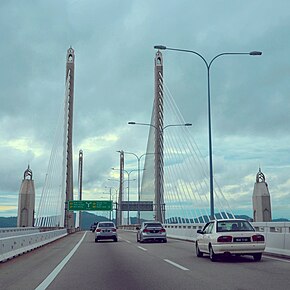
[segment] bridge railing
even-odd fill
[[[286,256],[290,256],[290,222],[255,222],[257,223],[252,223],[256,230],[264,234],[266,239],[266,247],[265,252]],[[197,235],[197,230],[202,229],[205,224],[164,224],[167,231],[168,237],[176,238],[190,241],[195,242]]]

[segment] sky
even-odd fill
[[[0,99],[0,216],[17,216],[19,187],[28,164],[32,168],[37,197],[41,194],[60,108],[63,103],[65,88],[65,61],[67,49],[72,46],[75,52],[74,155],[76,172],[78,152],[81,148],[84,152],[84,199],[102,198],[101,192],[106,192],[105,186],[113,186],[106,180],[112,176],[112,167],[118,167],[119,157],[117,150],[130,151],[140,155],[146,151],[148,132],[146,128],[138,129],[128,125],[128,121],[150,122],[154,91],[154,45],[162,44],[169,47],[193,50],[200,53],[208,60],[223,52],[247,52],[255,50],[262,51],[262,56],[226,56],[215,61],[211,68],[212,129],[215,177],[231,205],[239,213],[251,213],[251,199],[256,176],[260,166],[265,175],[271,196],[273,218],[285,217],[290,219],[290,103],[289,99],[290,59],[290,4],[288,0],[210,0],[206,1],[186,0],[108,0],[104,1],[82,0],[61,1],[57,0],[1,0],[0,5]],[[207,96],[206,70],[202,60],[192,54],[163,51],[164,77],[185,120],[193,124],[192,128],[196,141],[203,152],[208,150]],[[75,187],[77,184],[77,175],[75,171]]]

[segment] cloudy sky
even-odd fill
[[[290,69],[290,4],[288,0],[210,0],[206,1],[186,0],[118,0],[73,0],[69,1],[49,0],[0,0],[0,56],[1,60],[0,71],[0,216],[17,216],[18,194],[24,171],[29,163],[34,175],[37,196],[41,194],[60,108],[63,103],[65,87],[65,63],[66,51],[71,45],[75,50],[76,59],[75,76],[74,148],[76,160],[79,148],[84,151],[84,199],[94,198],[93,193],[104,191],[112,174],[111,167],[118,167],[118,155],[115,151],[121,149],[141,154],[145,152],[148,131],[127,125],[128,121],[150,122],[153,99],[153,85],[154,45],[158,44],[197,51],[209,60],[221,52],[248,52],[254,50],[261,50],[264,54],[260,57],[244,56],[227,56],[215,61],[211,69],[212,123],[215,176],[224,193],[228,195],[231,206],[240,212],[251,214],[251,198],[256,175],[260,165],[265,175],[271,195],[274,218],[281,217],[290,218],[290,110],[289,91]],[[164,50],[164,77],[186,121],[191,122],[195,138],[203,152],[207,152],[207,99],[205,66],[196,55]]]

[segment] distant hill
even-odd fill
[[[96,215],[88,212],[82,212],[81,223],[81,229],[84,230],[90,230],[90,226],[95,222],[110,220],[108,218],[101,216]]]
[[[273,219],[272,222],[288,222],[289,220],[290,219],[282,218],[276,218],[278,219]]]
[[[98,216],[94,214],[92,214],[88,212],[84,212],[82,213],[81,228],[85,230],[89,230],[92,223],[100,221],[108,220],[108,219],[102,216]],[[16,227],[17,225],[17,217],[0,217],[0,228]]]
[[[15,227],[17,226],[17,217],[0,217],[0,228]]]

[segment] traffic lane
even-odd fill
[[[181,269],[148,252],[141,249],[134,243],[129,243],[121,238],[117,243],[109,241],[94,242],[94,234],[90,233],[86,237],[80,246],[78,250],[47,289],[51,290],[60,289],[116,289],[120,290],[167,289],[192,289],[193,281],[198,289],[208,289],[208,287],[203,281],[203,279],[193,279],[193,273],[187,274],[191,271]]]
[[[207,283],[208,287],[212,287],[214,278],[215,289],[288,289],[290,284],[290,275],[289,277],[290,264],[287,260],[281,261],[268,258],[264,255],[261,262],[254,262],[252,256],[234,257],[225,258],[215,263],[210,261],[207,254],[202,258],[196,258],[194,243],[179,240],[169,239],[167,243],[135,243],[144,248],[150,253],[161,259],[168,259],[182,266],[194,271],[194,278],[202,279]],[[134,232],[122,232],[123,239],[132,240],[136,237]]]
[[[11,290],[22,289],[20,290],[29,289],[35,289],[67,255],[78,242],[84,233],[78,232],[79,233],[72,234],[41,247],[0,264],[0,289]]]

